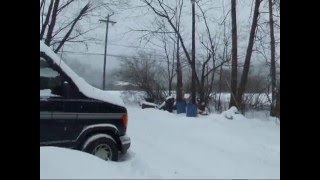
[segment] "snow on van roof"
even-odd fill
[[[60,57],[51,50],[48,46],[43,43],[45,42],[40,41],[40,52],[43,52],[51,58],[55,64],[57,64],[73,81],[77,86],[78,87],[80,92],[89,97],[95,99],[111,103],[120,106],[124,107],[124,104],[121,98],[113,95],[107,91],[104,91],[94,87],[87,83],[84,79],[79,76],[67,65],[65,63]]]

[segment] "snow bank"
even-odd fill
[[[67,65],[66,65],[64,61],[47,46],[41,41],[40,42],[40,51],[43,52],[50,57],[51,57],[55,64],[57,64],[74,82],[82,93],[87,96],[94,99],[100,100],[114,104],[119,106],[123,106],[124,108],[124,104],[122,100],[119,96],[114,96],[106,91],[103,91],[92,86],[87,83],[84,79],[80,77]]]
[[[148,167],[142,162],[138,160],[134,160],[126,162],[117,162],[105,161],[87,153],[79,151],[55,147],[40,147],[40,179],[116,179],[143,178],[147,179],[154,178],[159,178],[159,176],[155,176],[141,171],[144,170],[148,170]]]

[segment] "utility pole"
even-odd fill
[[[105,42],[104,60],[103,69],[103,85],[102,89],[105,90],[105,85],[106,69],[106,63],[107,49],[108,33],[108,27],[109,23],[112,23],[113,26],[116,22],[114,21],[110,21],[109,18],[115,13],[111,13],[110,15],[109,13],[106,20],[102,19],[98,20],[101,22],[102,22],[106,23],[106,27]]]

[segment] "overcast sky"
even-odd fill
[[[144,33],[131,31],[133,29],[152,29],[152,23],[154,20],[155,15],[152,11],[145,7],[138,7],[143,5],[140,0],[129,0],[129,6],[119,9],[116,8],[113,10],[115,14],[109,19],[118,22],[114,25],[109,24],[107,67],[107,72],[119,67],[119,58],[112,56],[134,56],[138,50],[144,50],[153,53],[157,57],[161,57],[163,54],[163,50],[153,44],[159,44],[154,38],[151,43],[140,42],[140,38]],[[88,63],[97,68],[102,69],[103,61],[104,45],[106,25],[99,22],[97,17],[91,17],[89,25],[98,25],[98,28],[90,33],[90,36],[95,36],[98,40],[95,42],[90,42],[87,50],[82,46],[73,44],[64,48],[65,51],[81,52],[87,54],[77,54],[65,53],[63,58],[71,58],[72,60],[76,60],[82,63]],[[237,7],[238,29],[238,42],[239,48],[238,52],[240,61],[244,59],[245,51],[248,41],[249,28],[251,24],[251,10],[252,0],[237,0]],[[201,7],[204,9],[212,8],[207,14],[211,22],[209,26],[213,34],[221,32],[221,25],[220,27],[216,24],[222,21],[223,17],[223,5],[226,13],[230,10],[230,0],[217,0],[213,1],[209,0],[202,0],[207,3]],[[184,4],[182,16],[182,28],[186,46],[191,47],[191,5],[190,0],[184,0]],[[202,19],[196,19],[196,39],[197,37],[196,49],[197,53],[202,53],[199,43],[199,36],[206,30]],[[230,12],[227,17],[227,21],[230,21]],[[261,9],[265,9],[262,11],[267,11],[263,4]],[[262,62],[265,61],[261,58],[257,58]],[[266,18],[269,14],[262,14]],[[106,16],[109,11],[105,11]],[[196,9],[200,13],[197,6]]]

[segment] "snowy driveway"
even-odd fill
[[[149,109],[142,109],[135,107],[128,107],[129,121],[127,134],[131,137],[131,146],[127,154],[121,158],[121,162],[103,162],[90,155],[87,156],[98,162],[92,166],[88,160],[79,158],[76,162],[69,156],[63,157],[63,153],[55,155],[61,158],[61,162],[58,158],[53,159],[46,157],[53,151],[41,150],[41,178],[193,178],[197,179],[202,178],[221,179],[225,178],[230,179],[260,179],[280,178],[280,126],[276,125],[274,121],[269,121],[257,119],[248,119],[238,114],[233,120],[227,120],[223,116],[216,114],[212,114],[208,116],[202,116],[198,118],[188,118],[183,115],[172,114],[164,111]],[[62,172],[58,170],[56,166],[64,170]],[[76,164],[72,169],[72,163]],[[86,164],[78,167],[82,163]]]
[[[132,146],[129,152],[130,162],[138,158],[138,162],[144,165],[145,173],[151,172],[164,178],[266,178],[280,178],[280,127],[273,122],[254,119],[246,119],[241,116],[231,121],[224,118],[220,115],[214,114],[197,118],[188,118],[183,115],[172,114],[167,112],[150,109],[143,110],[136,108],[128,108],[130,119],[128,133],[132,139]]]

